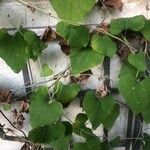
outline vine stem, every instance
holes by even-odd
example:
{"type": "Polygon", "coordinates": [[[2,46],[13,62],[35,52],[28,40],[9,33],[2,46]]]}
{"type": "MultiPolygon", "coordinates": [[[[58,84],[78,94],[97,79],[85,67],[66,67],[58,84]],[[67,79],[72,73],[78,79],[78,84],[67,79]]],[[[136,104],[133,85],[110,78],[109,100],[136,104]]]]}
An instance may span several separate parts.
{"type": "MultiPolygon", "coordinates": [[[[113,38],[123,43],[129,47],[131,52],[134,54],[136,53],[133,51],[139,51],[133,47],[127,42],[118,37],[113,35],[102,28],[98,28],[98,30],[97,28],[98,32],[100,32],[104,33],[113,38]]],[[[50,17],[51,17],[58,20],[65,21],[65,22],[67,21],[63,19],[52,15],[47,12],[44,10],[38,7],[37,7],[34,5],[23,0],[15,0],[15,1],[27,6],[30,6],[42,12],[50,17]]],[[[84,23],[80,22],[76,23],[69,21],[67,22],[69,23],[77,25],[87,25],[84,23]]],[[[91,25],[90,28],[92,28],[91,25]]]]}
{"type": "Polygon", "coordinates": [[[21,129],[19,129],[13,125],[13,124],[6,116],[2,111],[1,109],[0,112],[5,119],[9,122],[12,127],[19,131],[23,134],[25,138],[27,137],[25,133],[24,134],[24,130],[23,132],[21,129]]]}
{"type": "MultiPolygon", "coordinates": [[[[66,20],[53,15],[51,13],[47,12],[44,10],[36,6],[31,3],[27,2],[23,0],[15,0],[15,1],[20,3],[26,6],[29,6],[44,13],[46,15],[52,18],[66,22],[66,20]]],[[[83,24],[82,25],[84,24],[80,22],[77,23],[69,21],[67,22],[69,23],[79,25],[83,24]]]]}
{"type": "Polygon", "coordinates": [[[129,43],[116,36],[113,35],[102,28],[95,29],[99,32],[107,34],[109,36],[125,44],[127,46],[130,48],[130,50],[134,54],[136,53],[134,51],[139,51],[133,47],[131,46],[131,47],[129,43]],[[133,50],[134,50],[134,51],[133,50]]]}
{"type": "Polygon", "coordinates": [[[37,10],[38,10],[44,13],[44,14],[49,16],[50,17],[54,18],[55,19],[60,19],[58,17],[54,16],[42,9],[38,7],[37,7],[31,3],[27,2],[23,0],[15,0],[15,1],[20,3],[26,6],[29,6],[36,9],[37,10]]]}
{"type": "Polygon", "coordinates": [[[12,132],[15,136],[11,136],[7,135],[6,136],[6,132],[5,132],[1,134],[0,132],[0,138],[4,140],[13,141],[19,142],[22,143],[28,143],[32,144],[32,142],[28,140],[21,136],[18,136],[18,135],[14,133],[12,129],[6,128],[0,126],[0,129],[4,130],[2,132],[5,130],[6,130],[8,134],[8,132],[12,132]]]}
{"type": "Polygon", "coordinates": [[[51,78],[47,80],[42,81],[37,83],[35,83],[31,85],[25,86],[14,90],[16,91],[13,90],[15,89],[12,89],[10,90],[14,92],[15,92],[19,90],[24,90],[22,89],[30,88],[40,85],[47,83],[51,81],[57,80],[59,77],[64,75],[66,71],[70,69],[70,64],[66,69],[61,72],[59,72],[59,73],[55,75],[51,78]]]}
{"type": "MultiPolygon", "coordinates": [[[[1,139],[10,141],[14,141],[22,143],[27,143],[34,144],[32,142],[23,137],[17,136],[9,136],[5,134],[2,134],[0,137],[1,139]]],[[[124,138],[120,140],[141,140],[144,138],[142,137],[143,138],[135,137],[132,137],[128,138],[124,138]]],[[[78,128],[78,129],[88,134],[88,135],[98,137],[94,134],[92,134],[79,127],[78,128]]],[[[72,125],[74,122],[64,114],[63,115],[72,125]]],[[[2,129],[4,129],[10,131],[9,129],[0,127],[2,129]]],[[[102,138],[102,136],[99,136],[99,138],[102,138]]],[[[0,112],[2,112],[1,109],[0,112]]],[[[7,122],[9,120],[8,118],[7,122]]],[[[11,123],[10,121],[9,123],[11,123]]]]}
{"type": "Polygon", "coordinates": [[[138,70],[136,74],[135,78],[136,80],[138,76],[140,71],[138,70]]]}

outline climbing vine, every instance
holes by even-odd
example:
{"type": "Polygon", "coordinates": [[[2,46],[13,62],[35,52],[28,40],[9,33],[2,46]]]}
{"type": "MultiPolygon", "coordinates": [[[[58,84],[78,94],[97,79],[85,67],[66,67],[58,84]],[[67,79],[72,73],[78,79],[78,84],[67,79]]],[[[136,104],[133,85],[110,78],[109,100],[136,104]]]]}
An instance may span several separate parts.
{"type": "MultiPolygon", "coordinates": [[[[120,103],[116,101],[113,95],[113,91],[110,85],[104,85],[107,91],[85,90],[81,98],[79,94],[81,91],[79,83],[80,79],[76,77],[76,75],[80,76],[82,81],[90,77],[91,74],[90,69],[100,64],[103,64],[105,58],[111,58],[117,54],[120,58],[122,62],[122,67],[119,73],[118,90],[125,100],[125,105],[131,109],[135,115],[142,114],[143,118],[146,123],[150,123],[150,82],[149,73],[150,53],[148,47],[150,40],[150,21],[141,15],[128,18],[123,18],[112,20],[109,25],[105,26],[101,25],[95,28],[83,24],[83,20],[93,7],[95,4],[95,0],[49,0],[61,21],[57,24],[55,33],[57,38],[62,41],[61,45],[62,51],[69,55],[70,61],[70,66],[64,71],[52,78],[54,82],[53,86],[53,92],[49,92],[47,86],[39,86],[33,92],[30,98],[29,112],[30,116],[32,129],[27,137],[22,137],[26,147],[32,143],[39,144],[45,144],[58,150],[67,150],[71,148],[74,150],[106,150],[115,147],[120,143],[121,139],[118,137],[111,141],[101,141],[100,138],[93,133],[101,124],[108,130],[112,128],[115,121],[118,117],[120,113],[120,103]],[[70,121],[64,121],[60,118],[65,117],[63,108],[67,106],[78,97],[80,100],[81,106],[83,109],[83,113],[79,113],[76,117],[74,122],[70,121]],[[84,142],[72,143],[72,137],[73,132],[86,140],[84,142]],[[68,84],[62,83],[59,79],[69,77],[75,77],[68,84]],[[132,39],[137,37],[138,35],[141,39],[137,44],[133,43],[132,39]],[[87,127],[85,123],[89,120],[92,126],[91,128],[87,127]],[[69,69],[69,73],[65,74],[69,69]]],[[[33,32],[22,27],[13,35],[9,34],[6,29],[0,29],[0,56],[14,72],[19,73],[23,68],[29,59],[36,61],[42,52],[47,46],[44,40],[42,40],[33,32]]],[[[149,150],[150,141],[150,136],[145,133],[140,141],[143,145],[143,150],[149,150]]],[[[42,76],[49,76],[53,74],[53,71],[49,68],[48,64],[43,64],[43,69],[42,76]]],[[[1,126],[0,131],[4,133],[3,126],[1,126]]],[[[4,97],[0,97],[0,100],[5,102],[4,97]]]]}

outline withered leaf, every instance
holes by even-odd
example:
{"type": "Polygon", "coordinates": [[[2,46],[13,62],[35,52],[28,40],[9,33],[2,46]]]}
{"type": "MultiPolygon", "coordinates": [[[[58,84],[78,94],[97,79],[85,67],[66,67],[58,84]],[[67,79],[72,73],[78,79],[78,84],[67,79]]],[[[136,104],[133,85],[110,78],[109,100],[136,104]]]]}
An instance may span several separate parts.
{"type": "Polygon", "coordinates": [[[101,22],[100,28],[101,28],[106,31],[108,32],[109,30],[109,24],[104,22],[102,24],[101,22]]]}
{"type": "Polygon", "coordinates": [[[25,143],[21,148],[20,150],[31,150],[30,147],[31,146],[27,143],[25,143]]]}
{"type": "Polygon", "coordinates": [[[150,9],[150,7],[148,3],[146,6],[146,10],[149,11],[150,9]]]}
{"type": "Polygon", "coordinates": [[[99,97],[104,97],[105,96],[110,92],[108,88],[104,83],[103,85],[98,88],[97,87],[96,94],[99,95],[101,96],[99,97]]]}
{"type": "Polygon", "coordinates": [[[42,36],[41,40],[44,42],[51,42],[57,39],[57,35],[58,36],[56,32],[49,26],[48,26],[44,32],[44,34],[42,36]]]}
{"type": "Polygon", "coordinates": [[[123,4],[121,0],[107,0],[103,3],[108,7],[113,7],[117,9],[122,10],[123,4]]]}
{"type": "Polygon", "coordinates": [[[15,109],[13,111],[12,110],[14,119],[13,123],[18,129],[22,129],[23,127],[25,118],[24,118],[23,114],[22,114],[15,109]]]}
{"type": "Polygon", "coordinates": [[[72,76],[70,77],[70,81],[73,83],[78,83],[85,84],[92,74],[92,71],[90,70],[88,70],[86,71],[82,73],[81,73],[79,77],[72,76]]]}
{"type": "Polygon", "coordinates": [[[25,113],[23,112],[28,113],[29,111],[29,101],[28,103],[25,99],[24,101],[22,101],[19,112],[21,113],[25,113]]]}
{"type": "MultiPolygon", "coordinates": [[[[139,50],[143,50],[144,46],[144,41],[141,34],[139,33],[135,33],[137,32],[126,30],[128,31],[126,31],[122,33],[123,37],[125,37],[125,39],[130,43],[130,47],[131,45],[134,49],[139,50]]],[[[122,58],[120,59],[125,60],[128,56],[131,51],[129,47],[125,44],[121,42],[118,42],[117,40],[117,45],[118,49],[117,54],[122,58]]],[[[137,52],[137,51],[132,50],[132,51],[137,52]]]]}
{"type": "Polygon", "coordinates": [[[106,31],[108,32],[109,30],[109,24],[104,22],[100,23],[102,24],[97,25],[95,29],[91,32],[91,36],[92,35],[98,34],[104,36],[102,35],[106,35],[103,33],[98,31],[102,30],[101,29],[101,28],[106,31]]]}
{"type": "Polygon", "coordinates": [[[0,90],[0,102],[10,103],[11,102],[12,92],[11,91],[7,89],[2,89],[4,90],[0,90]]]}
{"type": "Polygon", "coordinates": [[[32,145],[31,150],[45,150],[40,146],[42,145],[32,145]]]}
{"type": "Polygon", "coordinates": [[[63,53],[65,53],[67,55],[71,54],[70,53],[70,47],[64,39],[62,39],[59,43],[60,46],[63,53]]]}

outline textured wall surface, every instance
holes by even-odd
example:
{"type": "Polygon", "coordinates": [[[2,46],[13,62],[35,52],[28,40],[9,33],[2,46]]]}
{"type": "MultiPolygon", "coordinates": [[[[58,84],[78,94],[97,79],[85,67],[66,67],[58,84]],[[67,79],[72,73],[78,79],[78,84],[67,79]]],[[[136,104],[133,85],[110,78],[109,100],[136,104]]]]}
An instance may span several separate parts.
{"type": "MultiPolygon", "coordinates": [[[[42,35],[47,25],[55,29],[56,24],[60,21],[49,16],[49,12],[56,17],[56,14],[47,0],[31,0],[25,1],[31,3],[38,8],[34,13],[28,8],[26,6],[19,3],[15,2],[15,0],[3,0],[0,6],[0,28],[7,28],[12,34],[16,28],[17,28],[21,25],[24,27],[34,31],[40,36],[42,35]]],[[[26,82],[30,82],[37,85],[39,82],[44,81],[49,78],[41,78],[40,74],[41,70],[41,66],[44,62],[48,63],[50,67],[54,70],[54,74],[58,73],[65,69],[69,63],[69,57],[62,53],[58,44],[54,42],[54,43],[49,44],[48,48],[43,51],[42,55],[37,62],[30,61],[27,66],[29,73],[29,79],[26,81],[24,81],[23,71],[16,75],[6,64],[0,57],[0,88],[7,88],[15,91],[17,90],[16,94],[23,95],[25,92],[24,87],[26,82]]],[[[143,14],[145,17],[150,18],[150,11],[146,10],[146,6],[150,3],[149,0],[122,0],[124,4],[123,10],[120,12],[116,10],[112,14],[107,16],[106,22],[108,22],[114,18],[123,17],[128,17],[143,14]]],[[[119,135],[122,139],[126,139],[128,120],[128,110],[125,106],[121,106],[121,112],[119,117],[116,121],[114,126],[110,132],[109,130],[109,138],[117,137],[115,136],[119,135]]],[[[84,89],[88,88],[95,89],[102,84],[102,80],[97,79],[103,76],[104,69],[100,65],[92,69],[94,75],[92,75],[86,84],[81,86],[84,89]]],[[[92,25],[93,27],[98,24],[100,24],[103,19],[104,13],[98,8],[94,8],[90,14],[86,17],[85,24],[92,25]]],[[[117,81],[117,75],[120,69],[121,63],[118,57],[114,56],[110,63],[110,78],[112,82],[112,87],[116,87],[117,81]]],[[[15,142],[11,142],[0,140],[0,150],[19,150],[22,144],[15,142]]],[[[68,109],[65,110],[67,116],[73,121],[77,113],[83,111],[77,106],[78,102],[72,102],[68,109]]],[[[29,118],[27,115],[25,125],[23,129],[26,133],[30,130],[29,122],[29,118]]],[[[101,126],[94,132],[101,137],[103,136],[103,127],[101,126]]],[[[6,127],[11,127],[5,119],[0,115],[0,123],[6,124],[6,127]]],[[[149,128],[149,125],[144,125],[143,128],[144,132],[150,132],[147,128],[149,128]]],[[[122,97],[118,95],[114,95],[118,101],[123,101],[122,97]]],[[[11,120],[12,116],[12,113],[6,112],[5,113],[11,120]]],[[[116,150],[123,150],[125,147],[121,147],[116,150]]],[[[19,131],[15,131],[16,134],[20,135],[19,131]]],[[[48,84],[49,85],[53,84],[50,81],[48,84]]],[[[14,105],[13,107],[15,108],[18,106],[14,105]]]]}

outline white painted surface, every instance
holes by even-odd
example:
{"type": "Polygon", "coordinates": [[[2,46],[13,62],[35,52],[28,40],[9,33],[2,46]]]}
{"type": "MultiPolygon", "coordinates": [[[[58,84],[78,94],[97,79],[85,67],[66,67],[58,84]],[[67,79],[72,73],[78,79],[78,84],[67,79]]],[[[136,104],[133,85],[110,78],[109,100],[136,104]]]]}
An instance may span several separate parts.
{"type": "MultiPolygon", "coordinates": [[[[45,27],[49,25],[51,26],[55,26],[59,20],[49,17],[48,12],[56,16],[56,13],[55,13],[47,0],[40,1],[32,0],[33,4],[34,5],[41,9],[45,12],[37,11],[33,13],[27,8],[21,4],[18,3],[13,0],[3,0],[2,5],[0,5],[0,28],[4,27],[9,29],[12,28],[18,28],[20,24],[21,26],[30,28],[35,31],[38,35],[42,35],[45,27]]],[[[48,48],[44,50],[42,55],[37,62],[30,61],[30,64],[33,77],[33,83],[36,83],[45,79],[40,77],[41,63],[47,62],[52,69],[54,70],[54,74],[56,74],[65,68],[69,62],[69,58],[61,52],[59,45],[55,43],[51,43],[48,48]]],[[[110,15],[108,15],[108,19],[105,20],[108,22],[112,19],[117,17],[127,17],[142,14],[149,18],[150,13],[146,9],[146,5],[150,2],[147,0],[123,0],[124,3],[123,12],[115,11],[110,15]]],[[[0,59],[0,87],[10,88],[17,89],[24,86],[22,72],[18,74],[14,74],[10,68],[5,64],[3,60],[0,59]]],[[[118,119],[117,119],[113,128],[109,133],[110,138],[120,135],[123,139],[126,135],[127,113],[127,109],[121,106],[121,113],[118,119]]],[[[119,71],[120,65],[120,60],[115,56],[111,62],[111,76],[112,86],[116,88],[117,82],[117,75],[119,71]]],[[[99,16],[103,12],[97,8],[94,8],[87,18],[86,17],[85,23],[92,24],[100,24],[103,19],[104,18],[99,16]]],[[[19,150],[22,144],[18,143],[5,141],[1,140],[0,143],[0,150],[19,150]]],[[[77,102],[74,101],[69,107],[66,111],[67,116],[73,121],[77,113],[82,111],[80,107],[77,106],[77,102]]],[[[97,76],[92,76],[88,81],[87,85],[82,85],[82,89],[89,88],[96,89],[103,81],[98,81],[97,76]]],[[[101,76],[104,70],[98,66],[93,69],[94,74],[101,76]]],[[[30,128],[29,123],[29,118],[27,117],[26,125],[24,130],[27,132],[30,128]]],[[[0,115],[0,122],[6,123],[9,128],[11,126],[5,122],[7,121],[0,115]]],[[[102,127],[100,127],[97,133],[100,136],[102,136],[102,127]]],[[[11,119],[11,113],[5,112],[11,119]]],[[[145,128],[148,128],[150,126],[145,125],[145,128]]],[[[123,150],[121,147],[116,150],[123,150]]],[[[117,99],[120,100],[120,99],[117,95],[117,99]]],[[[47,84],[51,85],[51,82],[47,84]]],[[[15,132],[19,135],[20,133],[15,132]]],[[[31,0],[27,1],[31,2],[31,0]]]]}

